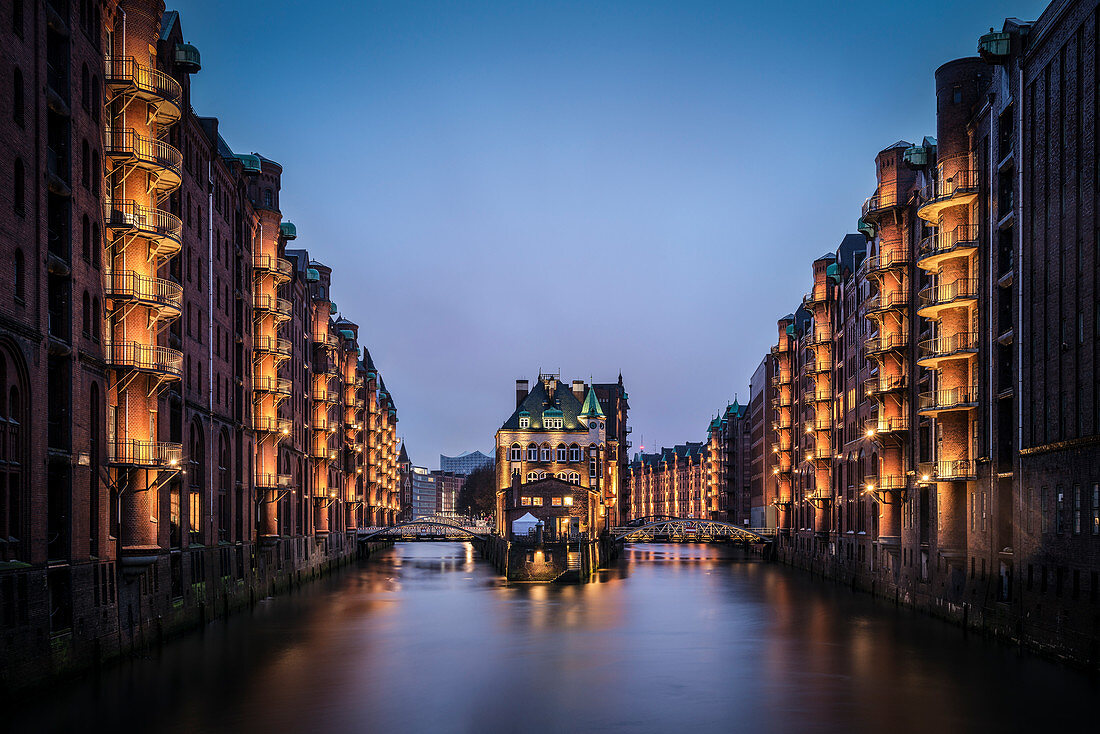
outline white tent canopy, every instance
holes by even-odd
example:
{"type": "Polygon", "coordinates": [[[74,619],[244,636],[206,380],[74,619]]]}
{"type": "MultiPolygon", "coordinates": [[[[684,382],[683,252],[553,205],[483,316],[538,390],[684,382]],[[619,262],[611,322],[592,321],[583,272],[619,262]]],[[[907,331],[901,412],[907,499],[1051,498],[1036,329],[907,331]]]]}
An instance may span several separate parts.
{"type": "Polygon", "coordinates": [[[537,526],[543,523],[529,512],[512,522],[512,533],[515,535],[526,535],[537,526]]]}

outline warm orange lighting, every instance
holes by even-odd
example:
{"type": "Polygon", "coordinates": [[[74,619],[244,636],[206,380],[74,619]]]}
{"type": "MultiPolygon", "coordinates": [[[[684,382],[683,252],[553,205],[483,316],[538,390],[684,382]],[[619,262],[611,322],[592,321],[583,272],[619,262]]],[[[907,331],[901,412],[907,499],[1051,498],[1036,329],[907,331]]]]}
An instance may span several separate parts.
{"type": "Polygon", "coordinates": [[[876,434],[875,433],[874,429],[868,429],[866,433],[867,437],[872,437],[876,434]]]}
{"type": "Polygon", "coordinates": [[[922,475],[922,481],[926,481],[925,482],[929,481],[930,477],[929,475],[925,474],[926,475],[922,475]]]}

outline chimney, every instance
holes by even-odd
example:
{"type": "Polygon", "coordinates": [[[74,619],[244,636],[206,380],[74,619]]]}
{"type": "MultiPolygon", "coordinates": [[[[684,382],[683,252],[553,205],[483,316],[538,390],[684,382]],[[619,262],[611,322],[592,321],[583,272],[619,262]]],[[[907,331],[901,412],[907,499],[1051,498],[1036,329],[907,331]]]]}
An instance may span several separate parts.
{"type": "Polygon", "coordinates": [[[583,402],[585,395],[584,382],[580,380],[574,380],[572,383],[572,392],[579,402],[583,402]]]}
{"type": "Polygon", "coordinates": [[[527,396],[529,391],[529,384],[527,380],[516,380],[516,407],[519,407],[527,396]]]}

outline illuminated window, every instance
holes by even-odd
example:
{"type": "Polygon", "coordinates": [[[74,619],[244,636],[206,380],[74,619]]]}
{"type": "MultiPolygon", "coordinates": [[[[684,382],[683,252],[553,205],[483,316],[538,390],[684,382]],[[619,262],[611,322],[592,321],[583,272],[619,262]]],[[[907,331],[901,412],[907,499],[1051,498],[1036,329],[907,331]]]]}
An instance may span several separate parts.
{"type": "Polygon", "coordinates": [[[532,504],[532,498],[528,496],[521,496],[521,505],[528,506],[532,504]]]}
{"type": "Polygon", "coordinates": [[[535,506],[543,506],[543,497],[531,497],[531,504],[535,506]]]}
{"type": "Polygon", "coordinates": [[[551,505],[554,506],[562,506],[562,499],[564,498],[558,497],[553,497],[551,500],[551,505]]]}
{"type": "Polygon", "coordinates": [[[520,417],[519,420],[519,428],[524,429],[529,428],[530,422],[529,417],[520,417]]]}
{"type": "Polygon", "coordinates": [[[563,499],[563,504],[566,506],[572,506],[573,504],[573,497],[571,496],[567,496],[561,499],[563,499]]]}

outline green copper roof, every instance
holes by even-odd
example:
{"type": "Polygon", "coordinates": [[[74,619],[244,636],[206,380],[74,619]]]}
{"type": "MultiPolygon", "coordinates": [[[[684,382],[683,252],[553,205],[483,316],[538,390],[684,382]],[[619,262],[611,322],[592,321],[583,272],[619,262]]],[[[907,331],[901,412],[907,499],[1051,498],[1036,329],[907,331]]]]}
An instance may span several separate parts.
{"type": "Polygon", "coordinates": [[[261,163],[259,157],[253,154],[236,154],[237,159],[239,160],[245,173],[260,173],[261,169],[261,163]]]}
{"type": "Polygon", "coordinates": [[[582,405],[581,416],[604,417],[604,413],[598,399],[595,394],[594,389],[590,388],[582,405]]]}
{"type": "Polygon", "coordinates": [[[296,230],[296,226],[291,222],[287,221],[280,224],[280,231],[283,237],[288,240],[296,239],[297,235],[296,230]]]}
{"type": "Polygon", "coordinates": [[[712,431],[720,428],[720,424],[721,422],[719,418],[715,417],[711,422],[708,427],[708,431],[712,431]]]}
{"type": "Polygon", "coordinates": [[[875,226],[860,217],[857,222],[857,230],[868,239],[872,239],[875,235],[875,226]]]}
{"type": "Polygon", "coordinates": [[[331,313],[336,313],[338,310],[337,304],[333,301],[329,303],[331,313]]]}
{"type": "Polygon", "coordinates": [[[306,268],[306,282],[317,282],[320,280],[319,271],[314,268],[306,268]]]}
{"type": "Polygon", "coordinates": [[[826,271],[826,277],[833,279],[834,283],[839,283],[840,279],[839,272],[839,265],[835,262],[827,266],[826,271]]]}
{"type": "Polygon", "coordinates": [[[557,408],[549,408],[543,411],[543,417],[552,417],[556,418],[563,417],[563,411],[557,408]]]}
{"type": "Polygon", "coordinates": [[[343,338],[348,339],[354,339],[355,335],[353,331],[345,329],[340,330],[340,334],[343,338]]]}
{"type": "Polygon", "coordinates": [[[794,336],[795,332],[795,329],[793,324],[788,324],[786,328],[786,334],[789,336],[794,336]]]}

